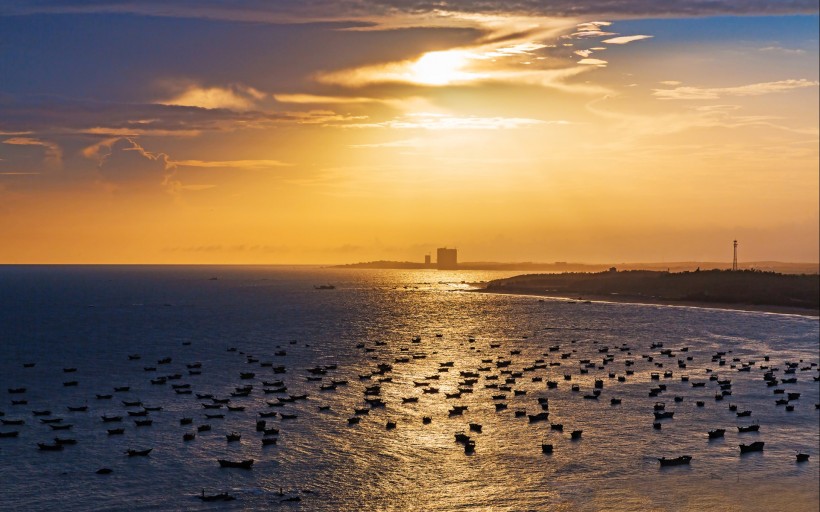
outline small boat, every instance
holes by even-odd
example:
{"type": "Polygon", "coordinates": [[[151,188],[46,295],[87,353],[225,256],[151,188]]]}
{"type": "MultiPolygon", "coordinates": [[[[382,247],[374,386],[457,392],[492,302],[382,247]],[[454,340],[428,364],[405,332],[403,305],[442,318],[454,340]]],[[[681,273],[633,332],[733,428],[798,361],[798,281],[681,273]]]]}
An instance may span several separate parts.
{"type": "Polygon", "coordinates": [[[480,424],[474,423],[470,423],[469,426],[470,431],[481,433],[482,431],[482,425],[480,424]]]}
{"type": "Polygon", "coordinates": [[[114,391],[117,392],[126,392],[130,390],[130,386],[122,386],[120,387],[114,387],[114,391]]]}
{"type": "Polygon", "coordinates": [[[190,441],[194,440],[196,436],[195,433],[185,433],[183,436],[183,441],[190,441]]]}
{"type": "Polygon", "coordinates": [[[542,453],[549,454],[553,453],[553,446],[552,444],[542,443],[541,447],[542,449],[542,453]]]}
{"type": "Polygon", "coordinates": [[[212,426],[205,424],[197,427],[197,431],[200,432],[210,431],[212,426]]]}
{"type": "Polygon", "coordinates": [[[192,423],[193,419],[193,418],[188,417],[184,417],[179,420],[180,425],[188,425],[192,423]]]}
{"type": "Polygon", "coordinates": [[[583,430],[575,430],[571,432],[571,439],[576,440],[580,439],[583,432],[583,430]]]}
{"type": "Polygon", "coordinates": [[[314,289],[319,290],[332,290],[336,288],[335,285],[328,284],[326,285],[317,285],[319,286],[314,285],[314,289]]]}
{"type": "Polygon", "coordinates": [[[471,440],[470,440],[465,443],[464,444],[464,448],[465,454],[471,454],[475,452],[475,441],[471,440]]]}
{"type": "Polygon", "coordinates": [[[239,441],[241,440],[241,436],[239,433],[235,432],[232,432],[226,435],[227,442],[232,442],[239,441]]]}
{"type": "Polygon", "coordinates": [[[122,421],[122,416],[112,416],[103,415],[101,418],[103,422],[118,422],[122,421]]]}
{"type": "Polygon", "coordinates": [[[13,419],[15,420],[9,419],[3,419],[5,420],[0,420],[0,423],[1,421],[3,425],[12,425],[16,426],[23,425],[26,421],[22,419],[13,419]]]}
{"type": "Polygon", "coordinates": [[[105,475],[110,474],[114,471],[112,469],[104,467],[97,470],[95,473],[101,475],[105,475]]]}
{"type": "Polygon", "coordinates": [[[356,416],[352,417],[351,417],[347,420],[349,425],[354,425],[359,423],[361,419],[360,417],[356,416]]]}
{"type": "Polygon", "coordinates": [[[250,459],[239,461],[231,461],[223,459],[217,459],[220,467],[227,468],[252,469],[254,463],[254,459],[250,459]]]}
{"type": "Polygon", "coordinates": [[[469,441],[470,441],[470,436],[466,435],[463,431],[460,431],[455,433],[455,441],[461,443],[465,443],[469,441]]]}
{"type": "Polygon", "coordinates": [[[75,445],[77,444],[77,440],[72,438],[63,438],[55,437],[55,440],[54,438],[56,444],[65,445],[75,445]]]}
{"type": "Polygon", "coordinates": [[[386,429],[389,430],[395,429],[397,425],[395,421],[389,420],[386,423],[386,429]]]}
{"type": "Polygon", "coordinates": [[[751,432],[755,432],[759,431],[760,425],[758,424],[752,424],[754,425],[744,426],[738,426],[738,432],[741,433],[751,432]]]}
{"type": "Polygon", "coordinates": [[[752,443],[748,445],[742,444],[739,445],[740,451],[741,454],[751,452],[758,451],[762,451],[765,443],[761,441],[757,441],[752,443]]]}
{"type": "Polygon", "coordinates": [[[277,438],[273,437],[263,437],[261,441],[263,446],[276,445],[277,443],[277,438]]]}
{"type": "Polygon", "coordinates": [[[725,433],[725,429],[716,429],[708,431],[708,438],[711,439],[723,438],[725,433]]]}
{"type": "Polygon", "coordinates": [[[6,432],[0,432],[0,438],[11,438],[18,437],[19,435],[19,431],[8,431],[6,432]]]}
{"type": "Polygon", "coordinates": [[[64,447],[62,444],[54,443],[56,444],[37,443],[39,450],[44,451],[60,451],[64,449],[64,447]]]}
{"type": "Polygon", "coordinates": [[[124,428],[117,428],[115,429],[108,429],[107,431],[108,435],[120,435],[124,434],[124,428]]]}
{"type": "Polygon", "coordinates": [[[150,419],[146,419],[144,420],[135,420],[135,426],[140,427],[144,427],[151,426],[153,422],[154,421],[150,419]]]}
{"type": "Polygon", "coordinates": [[[744,411],[740,411],[736,413],[737,417],[747,417],[751,415],[753,411],[747,410],[744,411]]]}
{"type": "Polygon", "coordinates": [[[52,430],[68,430],[72,429],[73,425],[71,424],[53,424],[49,425],[52,430]]]}
{"type": "Polygon", "coordinates": [[[432,418],[428,416],[424,416],[422,420],[423,424],[429,424],[432,422],[432,418]]]}
{"type": "Polygon", "coordinates": [[[656,411],[653,413],[656,420],[659,419],[673,418],[674,414],[674,411],[656,411]]]}
{"type": "Polygon", "coordinates": [[[51,411],[49,410],[35,410],[31,413],[35,416],[46,416],[51,415],[51,411]]]}
{"type": "Polygon", "coordinates": [[[88,406],[84,405],[85,406],[67,406],[68,411],[73,412],[84,412],[88,410],[88,406]]]}
{"type": "Polygon", "coordinates": [[[152,450],[152,448],[148,448],[150,449],[139,450],[129,449],[124,453],[130,457],[137,456],[148,456],[152,450]]]}
{"type": "Polygon", "coordinates": [[[109,394],[96,394],[96,399],[101,400],[111,399],[113,395],[109,394]]]}
{"type": "Polygon", "coordinates": [[[201,495],[197,497],[204,502],[232,501],[236,499],[235,497],[225,492],[213,495],[206,495],[203,488],[201,495]]]}
{"type": "Polygon", "coordinates": [[[796,461],[799,462],[804,462],[808,461],[809,457],[809,454],[803,453],[797,453],[796,456],[796,461]]]}
{"type": "Polygon", "coordinates": [[[672,458],[667,458],[663,457],[659,458],[660,466],[664,467],[667,466],[688,465],[693,457],[685,455],[672,458]]]}

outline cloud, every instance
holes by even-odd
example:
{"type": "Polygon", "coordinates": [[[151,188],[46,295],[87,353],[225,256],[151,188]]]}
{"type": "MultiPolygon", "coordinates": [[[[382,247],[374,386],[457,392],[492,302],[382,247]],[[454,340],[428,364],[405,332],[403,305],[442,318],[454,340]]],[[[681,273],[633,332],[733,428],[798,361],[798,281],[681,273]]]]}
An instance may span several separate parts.
{"type": "Polygon", "coordinates": [[[549,124],[570,124],[566,121],[545,121],[536,119],[504,117],[477,117],[471,116],[465,117],[451,116],[446,114],[432,113],[416,113],[406,115],[395,119],[378,123],[356,124],[348,126],[354,128],[383,128],[406,129],[443,130],[485,130],[514,129],[549,124]]]}
{"type": "Polygon", "coordinates": [[[438,12],[441,19],[451,12],[479,15],[510,14],[574,18],[604,17],[643,18],[726,15],[816,13],[818,9],[816,0],[664,0],[614,0],[603,2],[580,2],[573,0],[450,0],[445,3],[426,0],[308,0],[296,2],[248,0],[237,0],[227,3],[222,0],[177,0],[170,2],[163,0],[111,0],[90,2],[83,0],[5,0],[0,8],[0,15],[45,13],[107,12],[169,17],[201,18],[270,23],[342,20],[368,20],[402,17],[434,17],[438,12]],[[447,11],[436,11],[445,5],[447,11]]]}
{"type": "Polygon", "coordinates": [[[23,137],[20,136],[7,139],[2,142],[5,144],[23,146],[36,146],[43,147],[45,151],[45,161],[48,165],[55,166],[61,165],[63,153],[60,147],[55,143],[31,137],[23,137]]]}
{"type": "Polygon", "coordinates": [[[133,189],[138,188],[160,188],[166,185],[171,174],[172,165],[166,154],[149,152],[133,139],[121,138],[107,146],[103,146],[98,154],[100,158],[98,168],[99,175],[102,181],[117,188],[133,189]]]}
{"type": "Polygon", "coordinates": [[[778,46],[769,46],[758,49],[762,52],[767,52],[778,53],[786,55],[802,55],[806,53],[806,51],[802,49],[796,49],[786,48],[778,46]]]}
{"type": "Polygon", "coordinates": [[[609,63],[604,60],[593,58],[585,58],[578,61],[578,64],[586,65],[590,65],[602,67],[607,65],[609,63]]]}
{"type": "Polygon", "coordinates": [[[306,104],[352,104],[377,102],[382,101],[376,98],[360,97],[332,96],[328,96],[308,94],[275,94],[272,98],[281,103],[306,104]]]}
{"type": "Polygon", "coordinates": [[[221,168],[250,169],[264,169],[274,167],[281,167],[292,166],[292,164],[287,163],[276,160],[245,160],[223,161],[186,160],[185,160],[168,162],[175,167],[221,168]]]}
{"type": "Polygon", "coordinates": [[[361,121],[361,117],[340,115],[330,110],[297,111],[293,112],[237,111],[221,108],[210,109],[198,107],[144,103],[124,103],[68,99],[53,97],[25,97],[6,102],[0,102],[0,130],[8,132],[27,132],[31,134],[65,135],[70,134],[90,135],[116,140],[123,137],[153,136],[176,137],[190,137],[206,132],[221,132],[248,129],[263,129],[285,124],[318,124],[330,122],[361,121]]]}
{"type": "Polygon", "coordinates": [[[756,96],[802,88],[819,86],[820,82],[803,79],[790,79],[781,81],[758,83],[732,87],[716,88],[703,88],[684,86],[671,89],[653,89],[653,96],[663,100],[710,100],[728,96],[756,96]]]}
{"type": "Polygon", "coordinates": [[[650,35],[634,35],[630,36],[624,36],[616,37],[608,39],[602,41],[602,43],[621,45],[630,43],[630,42],[642,40],[654,37],[650,35]]]}
{"type": "Polygon", "coordinates": [[[228,87],[206,87],[192,84],[186,86],[171,98],[157,101],[161,104],[204,108],[209,109],[227,109],[241,111],[247,111],[255,107],[257,102],[267,96],[263,93],[249,86],[237,85],[232,85],[228,87]]]}

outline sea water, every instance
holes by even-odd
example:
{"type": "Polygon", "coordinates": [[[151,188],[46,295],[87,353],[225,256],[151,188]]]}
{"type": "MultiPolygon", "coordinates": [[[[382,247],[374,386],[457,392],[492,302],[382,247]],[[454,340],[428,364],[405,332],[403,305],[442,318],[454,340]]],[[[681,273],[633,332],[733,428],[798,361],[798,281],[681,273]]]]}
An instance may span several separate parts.
{"type": "Polygon", "coordinates": [[[818,413],[818,318],[703,308],[557,300],[471,292],[472,283],[513,275],[505,272],[356,270],[313,267],[115,266],[0,266],[0,420],[24,419],[24,426],[0,425],[0,432],[19,431],[17,438],[0,438],[0,509],[5,510],[414,510],[818,510],[820,425],[818,413]],[[277,445],[263,447],[255,427],[259,412],[295,413],[296,419],[267,418],[267,427],[280,428],[277,445]],[[194,392],[228,399],[245,411],[207,410],[194,394],[177,394],[172,386],[186,384],[194,392]],[[372,408],[356,426],[347,424],[355,409],[366,408],[364,389],[375,386],[386,406],[372,408]],[[136,427],[124,400],[163,409],[149,413],[150,427],[136,427]],[[37,442],[52,442],[55,436],[76,438],[77,444],[58,452],[38,451],[37,442]],[[653,405],[660,400],[675,415],[653,429],[653,405]],[[800,395],[790,413],[776,402],[775,388],[800,395]],[[531,424],[525,414],[542,412],[536,398],[548,398],[550,420],[531,424]],[[217,459],[256,460],[252,470],[219,468],[217,459]],[[797,377],[797,383],[768,387],[762,375],[775,367],[775,377],[797,377]],[[471,393],[446,398],[464,386],[462,372],[479,373],[471,393]],[[658,457],[692,456],[690,465],[660,468],[658,457]],[[236,501],[204,504],[196,496],[228,491],[236,501]],[[284,380],[287,394],[265,394],[262,381],[284,380]],[[732,381],[731,394],[717,402],[718,384],[710,375],[732,381]],[[469,455],[453,436],[465,430],[477,444],[469,455]],[[738,444],[765,441],[764,451],[740,456],[738,444]],[[39,419],[60,418],[72,429],[56,432],[39,419]],[[204,423],[213,427],[187,443],[181,437],[204,423]],[[303,394],[308,398],[269,408],[279,397],[303,394]],[[153,448],[148,457],[127,457],[125,450],[153,448]],[[737,425],[761,424],[759,433],[738,433],[737,425]],[[707,440],[707,430],[726,428],[724,439],[707,440]],[[237,386],[253,385],[248,397],[231,397],[237,386]],[[588,399],[597,378],[604,382],[599,399],[588,399]],[[307,369],[331,366],[318,382],[307,369]],[[123,415],[122,423],[103,423],[102,415],[123,415]],[[227,443],[225,434],[238,431],[242,441],[227,443]],[[799,363],[794,375],[784,375],[787,362],[799,363]],[[319,390],[332,381],[348,381],[333,390],[319,390]],[[667,389],[653,398],[648,391],[661,383],[667,389]],[[811,454],[808,462],[796,463],[797,451],[811,454]],[[468,407],[461,416],[448,414],[455,405],[468,407]],[[380,363],[393,365],[391,372],[374,373],[380,363]],[[124,435],[109,436],[106,429],[124,427],[124,435]],[[150,380],[175,375],[182,376],[157,385],[150,380]],[[199,376],[188,373],[193,363],[202,363],[199,376]],[[469,432],[468,423],[482,424],[482,433],[469,432]],[[553,444],[553,454],[542,454],[541,443],[553,444]],[[584,430],[580,440],[570,440],[570,430],[584,430]],[[729,405],[753,414],[739,418],[729,405]],[[224,413],[224,419],[207,419],[204,413],[224,413]],[[67,406],[83,406],[88,412],[68,412],[67,406]],[[564,432],[550,429],[550,423],[564,424],[564,432]],[[192,417],[193,425],[179,425],[182,417],[192,417]],[[102,467],[113,469],[110,475],[95,474],[102,467]],[[495,403],[507,403],[508,409],[496,412],[495,403]],[[712,359],[719,350],[725,363],[712,359]]]}

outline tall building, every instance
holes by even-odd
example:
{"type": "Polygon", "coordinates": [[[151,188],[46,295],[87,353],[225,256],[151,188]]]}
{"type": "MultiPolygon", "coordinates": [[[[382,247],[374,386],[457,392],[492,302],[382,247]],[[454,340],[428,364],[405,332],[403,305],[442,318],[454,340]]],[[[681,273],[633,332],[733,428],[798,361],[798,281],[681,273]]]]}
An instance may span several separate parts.
{"type": "Polygon", "coordinates": [[[438,269],[455,269],[458,267],[457,256],[457,249],[439,248],[437,250],[437,263],[436,265],[438,269]]]}
{"type": "Polygon", "coordinates": [[[428,268],[432,267],[431,260],[431,255],[428,254],[424,256],[424,265],[427,269],[428,268]]]}

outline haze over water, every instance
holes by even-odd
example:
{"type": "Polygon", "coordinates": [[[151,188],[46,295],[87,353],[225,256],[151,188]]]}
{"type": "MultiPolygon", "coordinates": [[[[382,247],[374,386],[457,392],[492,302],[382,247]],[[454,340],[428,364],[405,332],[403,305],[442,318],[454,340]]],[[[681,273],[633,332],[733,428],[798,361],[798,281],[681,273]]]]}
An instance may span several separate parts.
{"type": "Polygon", "coordinates": [[[23,426],[1,426],[0,431],[20,430],[19,438],[0,439],[1,509],[14,510],[228,509],[377,510],[818,510],[819,429],[817,368],[818,350],[818,318],[698,308],[543,300],[533,297],[467,293],[468,283],[512,275],[496,272],[339,270],[307,267],[190,267],[0,267],[0,409],[3,419],[25,419],[23,426]],[[253,384],[251,396],[231,400],[247,409],[206,421],[201,399],[175,393],[170,385],[186,383],[196,392],[227,398],[238,385],[253,384]],[[776,386],[801,395],[788,413],[763,380],[763,364],[785,370],[785,362],[800,362],[795,383],[776,386]],[[297,414],[295,420],[267,419],[268,426],[280,428],[278,445],[263,447],[254,429],[259,411],[297,414]],[[356,426],[347,425],[356,408],[365,407],[363,391],[385,377],[380,395],[387,407],[372,409],[356,426]],[[264,394],[262,381],[283,379],[290,395],[308,394],[308,399],[272,409],[265,403],[283,395],[264,394]],[[136,428],[121,402],[134,400],[163,409],[149,414],[153,426],[136,428]],[[321,391],[305,369],[337,364],[322,380],[348,380],[333,391],[321,391]],[[45,408],[75,426],[68,432],[54,432],[31,413],[45,408]],[[476,442],[475,454],[467,455],[453,437],[470,423],[483,424],[482,433],[468,432],[476,442]],[[56,453],[37,451],[36,442],[49,442],[56,435],[77,438],[78,444],[56,453]],[[203,504],[194,497],[204,488],[209,494],[228,490],[238,501],[220,505],[203,504]],[[532,423],[514,412],[540,413],[538,397],[549,398],[549,421],[532,423]],[[123,436],[108,436],[100,415],[123,415],[123,436]],[[460,371],[480,373],[472,392],[452,399],[444,395],[465,388],[460,371]],[[675,415],[653,430],[653,404],[660,399],[675,415]],[[216,458],[257,460],[252,470],[219,468],[216,458]],[[706,370],[732,381],[732,395],[716,402],[717,384],[706,370]],[[657,458],[692,455],[692,465],[660,469],[657,458]],[[510,378],[502,370],[522,371],[507,393],[484,386],[510,378]],[[738,443],[765,441],[765,451],[739,456],[738,443]],[[579,360],[601,361],[608,354],[614,361],[581,375],[579,360]],[[181,436],[205,422],[213,427],[186,444],[181,436]],[[596,378],[605,381],[599,400],[587,400],[596,378]],[[361,381],[381,363],[390,363],[394,370],[361,381]],[[738,434],[736,426],[759,422],[761,432],[738,434]],[[124,450],[154,448],[149,457],[126,457],[124,450]],[[183,377],[153,386],[150,379],[178,372],[183,377]],[[725,427],[725,439],[708,441],[706,431],[725,427]],[[186,364],[202,362],[202,375],[189,375],[186,364]],[[413,383],[426,381],[441,391],[432,395],[413,383]],[[528,370],[538,359],[562,365],[528,370]],[[447,414],[453,405],[468,406],[462,417],[447,414]],[[659,342],[675,353],[671,358],[649,345],[659,342]],[[275,374],[263,362],[286,366],[287,373],[275,374]],[[88,404],[89,412],[67,412],[66,406],[88,404]],[[280,503],[279,488],[300,503],[280,503]],[[795,463],[797,450],[811,454],[807,463],[795,463]],[[726,351],[724,366],[711,360],[716,351],[726,351]],[[239,443],[226,443],[225,433],[240,432],[239,443]],[[660,383],[668,388],[656,398],[648,390],[660,383]],[[542,454],[541,442],[553,443],[554,454],[542,454]],[[569,430],[583,429],[581,440],[570,441],[569,430]],[[179,426],[180,417],[194,417],[193,426],[179,426]],[[729,405],[753,414],[739,419],[729,405]],[[7,388],[27,387],[22,395],[7,394],[7,388]],[[564,424],[564,433],[550,430],[550,422],[564,424]],[[101,466],[114,469],[111,475],[94,474],[101,466]],[[240,380],[240,372],[255,372],[254,379],[240,380]],[[452,369],[440,373],[441,363],[453,361],[452,369]],[[113,393],[114,386],[130,386],[129,392],[113,393]],[[495,412],[497,402],[508,403],[507,410],[495,412]],[[402,403],[402,397],[418,397],[418,403],[402,403]],[[558,389],[547,389],[547,380],[558,381],[558,389]],[[314,289],[323,283],[337,286],[331,290],[314,289]],[[394,430],[384,428],[388,419],[397,422],[394,430]],[[111,401],[94,398],[112,392],[111,401]],[[27,405],[10,405],[23,397],[27,405]],[[167,356],[171,364],[155,364],[167,356]]]}

